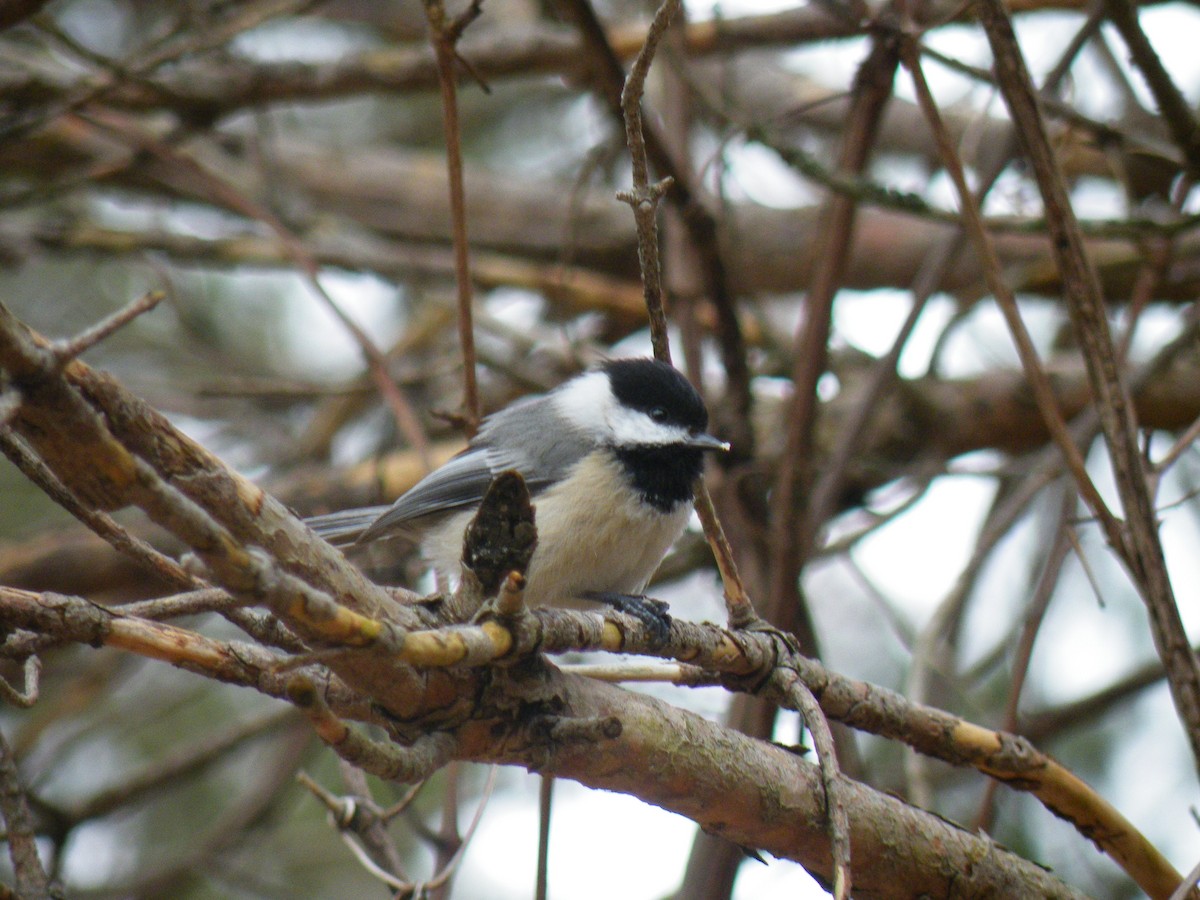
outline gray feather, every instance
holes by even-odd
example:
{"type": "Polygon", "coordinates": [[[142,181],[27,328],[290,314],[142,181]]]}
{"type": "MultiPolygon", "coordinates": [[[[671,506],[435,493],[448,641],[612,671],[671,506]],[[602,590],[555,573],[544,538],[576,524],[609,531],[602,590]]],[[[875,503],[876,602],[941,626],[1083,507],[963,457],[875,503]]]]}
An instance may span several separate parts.
{"type": "Polygon", "coordinates": [[[390,508],[386,506],[369,507],[345,510],[305,519],[305,524],[325,540],[337,546],[345,546],[353,543],[383,514],[390,508]]]}
{"type": "Polygon", "coordinates": [[[365,544],[390,532],[416,531],[447,514],[477,505],[496,475],[510,469],[520,472],[534,496],[559,480],[594,447],[587,436],[567,426],[557,413],[549,394],[517,402],[485,420],[480,431],[467,449],[427,476],[402,496],[364,531],[358,539],[365,544]]]}

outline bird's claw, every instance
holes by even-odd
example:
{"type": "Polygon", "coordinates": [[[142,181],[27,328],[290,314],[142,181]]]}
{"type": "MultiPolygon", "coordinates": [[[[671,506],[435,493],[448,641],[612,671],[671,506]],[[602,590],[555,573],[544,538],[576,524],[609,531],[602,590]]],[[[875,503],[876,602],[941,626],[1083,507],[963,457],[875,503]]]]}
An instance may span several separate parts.
{"type": "Polygon", "coordinates": [[[644,625],[654,646],[660,646],[666,643],[670,635],[671,621],[667,604],[660,600],[643,595],[626,594],[617,592],[587,592],[581,596],[587,599],[602,603],[622,613],[632,616],[644,625]]]}

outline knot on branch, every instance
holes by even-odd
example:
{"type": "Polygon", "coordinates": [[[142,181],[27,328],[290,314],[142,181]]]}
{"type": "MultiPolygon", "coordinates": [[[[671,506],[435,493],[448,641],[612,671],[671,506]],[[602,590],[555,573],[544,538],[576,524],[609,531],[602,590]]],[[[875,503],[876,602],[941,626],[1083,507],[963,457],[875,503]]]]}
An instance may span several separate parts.
{"type": "Polygon", "coordinates": [[[524,575],[537,544],[537,535],[534,512],[526,484],[520,473],[510,470],[501,473],[493,481],[484,497],[478,512],[465,532],[462,562],[478,580],[483,597],[492,597],[498,593],[512,571],[524,575]]]}
{"type": "Polygon", "coordinates": [[[620,201],[625,203],[635,210],[653,211],[674,183],[672,176],[667,176],[657,182],[643,186],[637,185],[631,190],[617,191],[616,198],[620,201]]]}
{"type": "Polygon", "coordinates": [[[620,737],[623,731],[623,726],[620,720],[614,716],[576,718],[553,715],[534,716],[529,722],[529,728],[534,736],[553,744],[578,743],[596,743],[603,740],[612,740],[620,737]]]}
{"type": "Polygon", "coordinates": [[[523,596],[524,578],[518,572],[510,572],[493,603],[482,610],[476,620],[490,635],[497,635],[496,629],[503,629],[509,643],[505,652],[495,657],[497,663],[511,664],[530,656],[541,649],[543,641],[543,627],[541,621],[526,607],[523,596]]]}

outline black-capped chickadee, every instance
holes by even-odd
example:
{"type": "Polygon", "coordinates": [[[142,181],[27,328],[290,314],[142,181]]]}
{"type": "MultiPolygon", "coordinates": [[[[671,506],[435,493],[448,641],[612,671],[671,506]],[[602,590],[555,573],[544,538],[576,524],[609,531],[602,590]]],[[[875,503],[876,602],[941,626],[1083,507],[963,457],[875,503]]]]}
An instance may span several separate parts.
{"type": "Polygon", "coordinates": [[[423,554],[446,584],[457,580],[465,530],[495,475],[510,469],[521,472],[534,500],[538,541],[527,572],[526,603],[567,605],[584,598],[613,602],[639,595],[689,519],[694,483],[702,471],[704,450],[728,450],[728,445],[704,432],[709,418],[702,399],[685,377],[670,365],[650,358],[614,359],[568,381],[547,394],[525,398],[488,417],[466,449],[423,479],[390,506],[351,510],[309,519],[310,527],[334,543],[362,545],[396,535],[420,542],[423,554]]]}

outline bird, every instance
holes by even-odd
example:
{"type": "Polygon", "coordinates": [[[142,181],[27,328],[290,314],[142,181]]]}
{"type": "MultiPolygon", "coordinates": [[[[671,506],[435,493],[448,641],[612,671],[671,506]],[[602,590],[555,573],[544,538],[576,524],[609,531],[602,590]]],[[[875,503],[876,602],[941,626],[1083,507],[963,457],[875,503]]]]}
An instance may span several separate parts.
{"type": "Polygon", "coordinates": [[[689,520],[695,483],[702,471],[705,452],[729,450],[729,445],[707,433],[708,413],[700,395],[682,374],[668,363],[648,358],[610,359],[541,395],[521,399],[484,419],[478,432],[461,453],[427,475],[391,505],[338,512],[306,520],[318,534],[336,544],[361,546],[400,536],[416,542],[444,585],[457,581],[464,533],[494,477],[510,469],[522,474],[533,500],[538,540],[527,570],[524,594],[526,604],[580,607],[583,601],[599,601],[645,618],[648,612],[638,604],[647,583],[689,520]]]}

